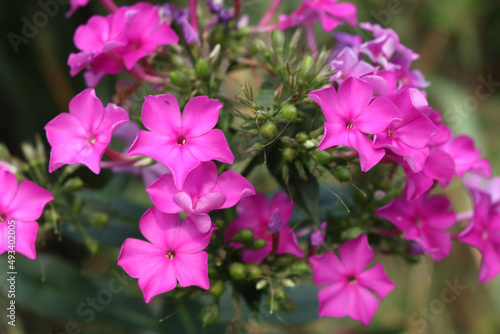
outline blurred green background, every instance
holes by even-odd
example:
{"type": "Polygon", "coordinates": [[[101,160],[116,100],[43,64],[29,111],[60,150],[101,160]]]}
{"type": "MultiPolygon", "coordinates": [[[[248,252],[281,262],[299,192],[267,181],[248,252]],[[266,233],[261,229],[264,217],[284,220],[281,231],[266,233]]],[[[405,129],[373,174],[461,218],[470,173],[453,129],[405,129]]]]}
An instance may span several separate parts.
{"type": "MultiPolygon", "coordinates": [[[[116,215],[108,230],[98,231],[109,246],[96,256],[89,256],[85,248],[71,241],[77,239],[70,230],[60,243],[48,240],[48,246],[34,262],[18,257],[17,327],[6,326],[5,307],[5,257],[0,255],[0,315],[0,333],[197,333],[201,328],[193,321],[205,300],[178,308],[167,305],[138,303],[137,281],[120,279],[122,270],[115,265],[122,236],[133,236],[138,233],[133,223],[122,223],[140,213],[144,206],[117,201],[103,196],[101,205],[116,206],[116,215]],[[101,311],[92,313],[89,306],[93,298],[106,298],[111,280],[124,288],[114,295],[101,311]]],[[[457,134],[467,134],[473,137],[485,156],[492,162],[494,174],[500,175],[500,2],[491,0],[357,0],[360,22],[369,21],[397,30],[403,43],[422,56],[412,67],[420,69],[431,83],[427,91],[430,105],[441,112],[457,134]]],[[[379,257],[397,286],[381,305],[369,329],[347,319],[317,319],[316,287],[305,286],[289,292],[298,307],[298,312],[273,315],[263,312],[260,316],[266,325],[256,325],[251,317],[241,327],[241,333],[468,333],[490,334],[500,333],[500,277],[482,286],[477,281],[480,256],[468,246],[456,244],[449,257],[437,264],[426,259],[413,267],[391,256],[379,257]],[[449,302],[449,284],[456,285],[453,301],[449,302]]],[[[97,1],[80,10],[70,19],[64,18],[69,6],[61,1],[41,1],[56,4],[45,21],[38,13],[44,9],[38,0],[0,1],[0,141],[6,143],[12,154],[20,156],[20,142],[33,140],[36,132],[44,136],[43,126],[58,114],[67,111],[68,100],[85,88],[82,76],[70,77],[66,61],[69,53],[75,51],[72,40],[74,30],[94,13],[106,14],[97,1]],[[8,37],[10,32],[22,36],[25,20],[32,21],[38,15],[40,27],[28,33],[16,52],[8,37]]],[[[457,180],[446,191],[459,211],[465,210],[471,205],[457,180]]],[[[223,299],[219,326],[203,330],[207,333],[222,333],[234,314],[228,297],[223,299]]],[[[243,0],[244,11],[250,13],[252,22],[258,21],[267,7],[268,0],[243,0]]],[[[109,101],[114,91],[114,79],[109,77],[102,81],[96,91],[103,101],[109,101]]],[[[96,188],[110,177],[107,173],[97,176],[84,172],[86,182],[96,188]]],[[[130,181],[126,176],[111,184],[108,194],[127,187],[130,181]]],[[[291,11],[299,2],[286,0],[282,11],[291,11]]],[[[133,198],[134,189],[123,196],[133,198]]],[[[117,1],[121,6],[131,1],[117,1]]]]}

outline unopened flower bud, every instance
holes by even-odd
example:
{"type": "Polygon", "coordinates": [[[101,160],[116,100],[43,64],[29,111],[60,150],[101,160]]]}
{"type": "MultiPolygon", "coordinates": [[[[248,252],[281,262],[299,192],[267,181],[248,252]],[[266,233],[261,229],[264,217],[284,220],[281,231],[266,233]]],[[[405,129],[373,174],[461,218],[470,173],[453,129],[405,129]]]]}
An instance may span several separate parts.
{"type": "Polygon", "coordinates": [[[212,283],[211,283],[208,293],[215,297],[219,297],[223,294],[225,290],[225,286],[223,281],[222,281],[219,280],[212,283]]]}
{"type": "Polygon", "coordinates": [[[210,77],[210,73],[211,71],[209,62],[205,59],[202,58],[197,60],[195,67],[195,71],[197,76],[202,79],[206,79],[210,77]]]}
{"type": "Polygon", "coordinates": [[[295,151],[291,148],[285,148],[283,152],[283,158],[288,161],[293,161],[295,157],[295,151]]]}
{"type": "Polygon", "coordinates": [[[249,263],[245,265],[246,269],[246,277],[250,279],[253,279],[258,278],[262,276],[262,271],[259,265],[258,265],[254,263],[249,263]]]}
{"type": "Polygon", "coordinates": [[[336,167],[333,172],[334,175],[339,181],[343,182],[350,181],[350,171],[348,167],[344,167],[338,166],[340,167],[336,167]]]}
{"type": "Polygon", "coordinates": [[[254,240],[252,249],[254,250],[258,250],[263,248],[267,245],[267,241],[265,239],[259,238],[254,240]]]}
{"type": "Polygon", "coordinates": [[[242,280],[245,276],[245,265],[244,265],[241,263],[234,263],[230,265],[229,270],[230,277],[237,281],[242,280]]]}
{"type": "Polygon", "coordinates": [[[262,134],[264,138],[269,139],[271,139],[275,137],[278,131],[277,127],[276,126],[273,122],[266,122],[260,129],[262,134]]]}
{"type": "Polygon", "coordinates": [[[281,110],[282,115],[285,119],[289,121],[294,120],[297,118],[297,107],[296,109],[295,105],[285,105],[281,110]]]}
{"type": "Polygon", "coordinates": [[[200,320],[204,327],[205,326],[209,326],[215,323],[217,319],[219,308],[218,304],[214,303],[213,303],[204,307],[200,313],[199,318],[200,316],[200,320]]]}
{"type": "Polygon", "coordinates": [[[283,227],[283,223],[279,209],[275,209],[272,214],[268,222],[268,228],[271,232],[276,233],[280,232],[281,231],[283,227]]]}

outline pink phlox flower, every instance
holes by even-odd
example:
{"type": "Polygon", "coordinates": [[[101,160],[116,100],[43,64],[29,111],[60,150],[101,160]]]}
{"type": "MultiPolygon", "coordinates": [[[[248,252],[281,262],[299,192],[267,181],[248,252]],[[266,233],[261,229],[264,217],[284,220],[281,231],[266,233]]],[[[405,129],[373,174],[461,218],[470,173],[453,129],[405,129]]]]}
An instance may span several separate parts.
{"type": "Polygon", "coordinates": [[[208,254],[204,250],[209,244],[212,232],[202,234],[188,217],[181,222],[178,214],[166,214],[152,207],[140,219],[139,228],[147,241],[127,237],[123,244],[118,259],[118,265],[122,267],[128,275],[137,279],[144,296],[144,300],[148,303],[157,295],[172,290],[177,286],[178,281],[181,287],[196,286],[206,290],[210,285],[208,275],[208,254]]]}
{"type": "Polygon", "coordinates": [[[339,249],[339,258],[331,251],[321,255],[310,257],[309,262],[312,267],[314,283],[319,286],[329,285],[318,292],[319,308],[319,317],[343,317],[347,316],[368,326],[379,305],[376,295],[382,300],[394,289],[395,285],[388,277],[382,265],[378,263],[372,268],[365,270],[376,255],[369,246],[366,234],[362,234],[357,237],[342,244],[339,249]]]}
{"type": "Polygon", "coordinates": [[[345,47],[351,48],[358,57],[359,53],[360,53],[359,48],[362,43],[362,37],[358,35],[352,35],[347,33],[341,32],[336,32],[338,33],[333,33],[333,37],[336,39],[336,43],[331,54],[331,58],[335,58],[345,47]]]}
{"type": "Polygon", "coordinates": [[[182,190],[187,174],[204,161],[216,160],[230,164],[235,160],[222,131],[218,129],[213,129],[217,122],[222,105],[217,99],[210,99],[206,96],[199,96],[192,99],[187,103],[181,116],[179,105],[175,96],[170,94],[164,95],[146,96],[142,112],[142,120],[144,125],[149,131],[140,130],[128,153],[130,156],[143,154],[163,163],[171,170],[177,188],[182,190]]]}
{"type": "MultiPolygon", "coordinates": [[[[112,168],[113,172],[122,173],[126,173],[142,177],[144,185],[147,187],[160,178],[164,174],[170,173],[170,170],[162,163],[157,163],[153,165],[144,167],[134,166],[118,166],[112,168]]],[[[113,137],[121,140],[125,142],[126,146],[123,152],[126,153],[136,138],[140,128],[138,124],[132,121],[129,121],[114,132],[113,137]]]]}
{"type": "Polygon", "coordinates": [[[424,96],[416,89],[411,88],[398,91],[397,93],[385,96],[397,106],[402,115],[402,119],[393,121],[388,126],[386,130],[376,135],[374,143],[374,148],[385,148],[402,157],[406,161],[412,172],[416,173],[422,170],[429,153],[429,148],[428,146],[432,136],[437,133],[437,126],[424,114],[420,110],[428,105],[424,96]]]}
{"type": "Polygon", "coordinates": [[[392,59],[392,63],[400,66],[394,70],[394,72],[399,82],[398,89],[409,88],[425,88],[429,86],[430,82],[426,81],[424,76],[420,70],[410,70],[411,62],[409,58],[404,56],[400,54],[396,54],[392,59]]]}
{"type": "Polygon", "coordinates": [[[452,246],[450,234],[445,230],[455,224],[456,220],[456,216],[454,212],[450,210],[450,203],[449,199],[443,196],[436,196],[430,197],[426,194],[411,202],[396,198],[387,205],[376,210],[375,214],[390,221],[402,232],[406,234],[405,240],[412,240],[419,243],[424,251],[432,257],[435,261],[439,261],[449,254],[452,246]]]}
{"type": "Polygon", "coordinates": [[[163,4],[159,5],[159,9],[162,19],[167,21],[170,25],[175,22],[181,25],[183,33],[183,37],[188,44],[192,44],[199,41],[199,35],[197,31],[193,27],[189,21],[189,9],[180,8],[173,4],[163,4]]]}
{"type": "Polygon", "coordinates": [[[345,22],[352,26],[357,26],[357,10],[354,4],[347,2],[341,3],[337,3],[337,0],[302,0],[303,4],[289,15],[280,15],[280,22],[279,27],[282,29],[286,29],[298,25],[310,26],[316,22],[320,22],[323,29],[327,32],[331,31],[338,26],[343,24],[345,22]]]}
{"type": "Polygon", "coordinates": [[[474,246],[482,253],[482,259],[479,276],[479,282],[485,282],[492,279],[500,273],[500,212],[498,203],[495,203],[489,193],[483,191],[471,190],[473,194],[474,204],[474,214],[469,226],[459,235],[459,240],[474,246]]]}
{"type": "Polygon", "coordinates": [[[364,134],[375,134],[385,131],[390,122],[400,118],[401,114],[395,105],[384,97],[373,97],[373,89],[367,82],[351,77],[342,82],[337,92],[333,86],[314,91],[308,94],[321,108],[326,118],[325,127],[325,133],[318,148],[323,150],[333,146],[341,145],[354,148],[359,154],[361,170],[367,171],[380,161],[386,152],[382,149],[373,148],[373,142],[364,134]]]}
{"type": "Polygon", "coordinates": [[[162,22],[157,7],[148,3],[140,2],[130,7],[125,6],[121,7],[115,12],[104,17],[100,16],[92,16],[88,22],[77,29],[74,36],[75,45],[82,52],[69,54],[68,64],[71,68],[70,72],[73,77],[82,70],[87,69],[86,81],[94,87],[104,74],[116,74],[125,69],[131,70],[138,60],[153,53],[158,46],[177,43],[179,38],[166,22],[162,22]]]}
{"type": "Polygon", "coordinates": [[[133,67],[138,60],[153,53],[158,46],[178,43],[179,38],[167,23],[161,21],[160,15],[158,7],[148,3],[140,2],[130,7],[121,7],[115,14],[119,20],[125,22],[124,33],[127,39],[127,44],[123,47],[117,48],[117,52],[122,56],[125,68],[129,70],[133,67]]]}
{"type": "Polygon", "coordinates": [[[45,127],[46,132],[49,143],[52,147],[50,157],[49,168],[49,172],[52,172],[66,164],[83,164],[96,174],[100,173],[100,163],[103,155],[111,140],[114,131],[129,120],[128,114],[121,108],[111,103],[104,108],[102,102],[96,97],[94,89],[88,88],[77,95],[69,102],[69,113],[61,113],[48,123],[45,127]]]}
{"type": "Polygon", "coordinates": [[[167,213],[175,213],[186,212],[201,232],[206,232],[213,226],[210,217],[207,213],[213,210],[229,208],[235,205],[241,198],[255,194],[255,190],[251,183],[239,174],[233,171],[228,171],[224,172],[218,176],[218,172],[217,167],[214,162],[210,161],[201,163],[188,174],[184,182],[183,187],[179,189],[175,186],[175,182],[171,174],[165,174],[146,189],[156,207],[160,210],[167,213]]]}
{"type": "Polygon", "coordinates": [[[484,158],[480,158],[481,151],[475,148],[474,140],[470,137],[465,135],[460,135],[453,138],[439,147],[441,150],[447,153],[454,159],[455,171],[456,176],[461,178],[467,172],[473,173],[486,178],[492,178],[492,171],[491,166],[488,160],[484,158]]]}
{"type": "MultiPolygon", "coordinates": [[[[278,212],[281,217],[282,227],[279,233],[279,242],[276,254],[288,253],[299,257],[303,257],[303,252],[300,248],[293,230],[287,223],[288,223],[292,216],[294,206],[290,199],[285,192],[279,192],[273,198],[271,204],[264,194],[258,192],[256,195],[243,198],[236,206],[237,210],[238,218],[232,221],[227,228],[224,238],[225,241],[230,241],[233,236],[239,231],[243,229],[251,229],[254,233],[254,238],[261,238],[267,241],[266,246],[259,250],[243,250],[243,261],[247,263],[249,262],[260,263],[271,253],[273,239],[272,232],[269,228],[269,223],[273,215],[278,212]]],[[[242,248],[241,244],[232,243],[231,245],[236,248],[242,248]]]]}
{"type": "Polygon", "coordinates": [[[351,76],[357,78],[374,70],[373,66],[360,59],[359,55],[353,49],[349,47],[345,47],[331,62],[331,70],[336,73],[330,77],[330,82],[336,82],[340,84],[342,81],[351,76]]]}
{"type": "Polygon", "coordinates": [[[70,9],[66,14],[65,16],[68,17],[72,16],[79,8],[84,7],[88,4],[90,0],[69,0],[70,8],[70,9]]]}
{"type": "Polygon", "coordinates": [[[25,256],[30,259],[36,258],[36,252],[35,245],[38,228],[38,223],[35,221],[42,215],[45,205],[54,199],[51,193],[30,181],[24,180],[19,185],[16,176],[6,169],[0,166],[0,183],[2,187],[0,194],[0,254],[12,250],[25,256]],[[15,241],[13,249],[10,248],[9,235],[15,237],[15,241]],[[10,230],[15,231],[15,234],[9,233],[10,230]]]}
{"type": "Polygon", "coordinates": [[[490,196],[493,203],[495,204],[499,204],[499,210],[500,208],[500,177],[497,177],[490,180],[487,180],[482,177],[474,175],[469,175],[464,180],[465,185],[474,196],[478,191],[486,193],[490,196]]]}
{"type": "Polygon", "coordinates": [[[374,40],[368,41],[362,44],[360,48],[361,52],[365,53],[372,61],[383,66],[386,70],[395,71],[401,69],[402,65],[406,66],[406,64],[401,64],[401,58],[410,63],[419,58],[419,55],[414,52],[400,43],[398,34],[393,30],[389,28],[385,29],[379,25],[366,22],[360,24],[360,27],[364,29],[372,32],[374,36],[374,40]],[[397,55],[401,56],[395,64],[392,57],[397,55]]]}
{"type": "Polygon", "coordinates": [[[127,44],[127,39],[124,33],[124,20],[117,19],[114,13],[104,17],[96,15],[91,17],[86,24],[79,26],[76,30],[74,36],[74,41],[75,45],[81,52],[76,54],[72,52],[68,59],[68,64],[71,68],[70,73],[73,77],[83,69],[87,69],[96,75],[101,72],[111,74],[116,74],[122,71],[123,67],[120,57],[112,50],[127,44]]]}

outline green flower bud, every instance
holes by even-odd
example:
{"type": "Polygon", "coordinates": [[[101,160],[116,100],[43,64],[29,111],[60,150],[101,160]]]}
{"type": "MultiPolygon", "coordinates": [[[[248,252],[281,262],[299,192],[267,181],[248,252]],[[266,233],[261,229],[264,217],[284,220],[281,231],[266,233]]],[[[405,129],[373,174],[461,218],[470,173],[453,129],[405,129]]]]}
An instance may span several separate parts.
{"type": "Polygon", "coordinates": [[[278,130],[276,126],[273,122],[266,122],[260,129],[262,134],[264,138],[269,139],[271,139],[275,137],[278,132],[278,130]]]}
{"type": "Polygon", "coordinates": [[[296,135],[296,140],[299,142],[304,142],[309,139],[309,137],[306,133],[302,132],[301,132],[296,135]]]}
{"type": "Polygon", "coordinates": [[[98,253],[99,249],[99,244],[95,239],[89,238],[87,239],[86,240],[86,244],[89,251],[91,255],[95,255],[98,253]]]}
{"type": "Polygon", "coordinates": [[[225,289],[225,285],[223,281],[218,280],[211,284],[209,289],[208,292],[210,294],[215,297],[219,297],[224,293],[225,289]]]}
{"type": "Polygon", "coordinates": [[[273,293],[274,293],[274,298],[278,300],[283,300],[287,297],[284,288],[281,286],[275,286],[273,293]]]}
{"type": "Polygon", "coordinates": [[[283,152],[283,158],[288,161],[293,161],[295,157],[295,152],[294,150],[290,148],[286,148],[283,152]]]}
{"type": "Polygon", "coordinates": [[[286,105],[281,109],[282,115],[285,119],[289,121],[294,120],[297,118],[297,108],[293,105],[286,105]]]}
{"type": "Polygon", "coordinates": [[[84,185],[82,180],[79,178],[77,176],[66,181],[63,186],[63,189],[71,191],[75,191],[81,189],[83,186],[84,185]]]}
{"type": "Polygon", "coordinates": [[[326,164],[328,164],[331,160],[332,159],[332,155],[325,151],[317,150],[314,153],[314,155],[318,162],[323,165],[326,164]]]}
{"type": "Polygon", "coordinates": [[[172,85],[173,85],[180,88],[184,87],[188,82],[188,80],[183,74],[178,71],[174,71],[169,74],[169,76],[170,80],[172,85]]]}
{"type": "Polygon", "coordinates": [[[105,213],[101,212],[97,212],[93,214],[92,215],[89,220],[90,220],[91,224],[98,227],[102,227],[106,226],[109,221],[109,216],[105,213]]]}
{"type": "Polygon", "coordinates": [[[271,36],[274,48],[277,53],[282,53],[284,49],[285,40],[285,36],[283,32],[279,29],[274,29],[271,35],[271,36]]]}
{"type": "Polygon", "coordinates": [[[218,314],[219,308],[218,304],[214,303],[213,303],[204,307],[201,311],[199,316],[200,320],[204,327],[212,325],[216,322],[218,314]]]}
{"type": "Polygon", "coordinates": [[[210,64],[206,59],[200,58],[196,63],[195,68],[195,72],[198,77],[202,79],[207,79],[209,78],[211,73],[210,64]]]}
{"type": "Polygon", "coordinates": [[[334,176],[339,180],[339,181],[344,182],[350,181],[350,169],[347,167],[336,167],[333,171],[334,176]]]}
{"type": "Polygon", "coordinates": [[[258,265],[254,263],[249,263],[245,265],[246,269],[246,277],[250,279],[253,279],[258,278],[262,276],[262,271],[259,265],[258,265]]]}
{"type": "Polygon", "coordinates": [[[273,264],[279,267],[287,267],[292,264],[292,262],[296,260],[297,258],[297,257],[291,254],[280,254],[282,255],[278,255],[273,264]]]}
{"type": "Polygon", "coordinates": [[[312,56],[310,55],[306,55],[303,60],[301,67],[300,74],[299,74],[301,78],[305,78],[309,75],[311,71],[314,66],[314,60],[312,56]]]}
{"type": "Polygon", "coordinates": [[[239,242],[245,244],[245,245],[252,244],[254,240],[254,234],[252,230],[248,229],[242,229],[236,233],[232,240],[236,241],[234,242],[239,242]]]}
{"type": "Polygon", "coordinates": [[[237,281],[242,280],[245,276],[245,265],[244,265],[241,263],[234,263],[230,265],[229,269],[229,273],[232,278],[237,281]]]}
{"type": "Polygon", "coordinates": [[[290,269],[292,274],[297,275],[301,275],[309,273],[311,271],[311,267],[310,266],[307,262],[300,260],[301,261],[294,262],[290,269]]]}
{"type": "Polygon", "coordinates": [[[267,245],[267,241],[265,239],[259,238],[254,240],[252,249],[254,250],[258,250],[261,249],[267,245]]]}

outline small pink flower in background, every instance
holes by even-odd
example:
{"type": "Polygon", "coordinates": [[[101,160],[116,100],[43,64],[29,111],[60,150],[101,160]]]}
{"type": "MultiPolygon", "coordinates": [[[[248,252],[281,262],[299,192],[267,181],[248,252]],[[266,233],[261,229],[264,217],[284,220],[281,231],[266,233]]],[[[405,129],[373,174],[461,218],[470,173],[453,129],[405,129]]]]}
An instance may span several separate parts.
{"type": "Polygon", "coordinates": [[[487,192],[471,189],[473,195],[474,205],[474,214],[469,226],[459,235],[459,240],[474,246],[482,253],[482,259],[479,276],[479,282],[485,282],[492,279],[500,273],[500,215],[499,204],[494,202],[491,195],[487,192]]]}
{"type": "Polygon", "coordinates": [[[321,255],[310,257],[308,262],[312,265],[314,283],[319,286],[329,285],[318,292],[319,306],[319,316],[342,317],[348,316],[353,319],[360,321],[366,326],[368,326],[379,305],[379,300],[373,295],[375,294],[382,300],[394,289],[395,285],[388,277],[380,262],[370,269],[364,270],[374,258],[375,254],[370,247],[366,235],[362,235],[341,245],[339,249],[339,259],[332,251],[321,255]]]}
{"type": "Polygon", "coordinates": [[[19,184],[15,175],[0,166],[0,184],[2,188],[0,192],[0,254],[10,250],[8,241],[9,229],[9,222],[14,220],[15,232],[15,240],[14,251],[22,254],[30,259],[36,258],[35,244],[38,230],[38,223],[35,221],[42,215],[45,205],[54,199],[51,193],[47,190],[27,180],[23,181],[19,184]]]}
{"type": "Polygon", "coordinates": [[[356,26],[357,22],[357,10],[354,4],[347,2],[337,3],[337,0],[302,0],[303,4],[288,16],[284,15],[280,17],[280,21],[279,28],[286,29],[296,25],[303,25],[310,26],[319,20],[323,29],[327,32],[331,31],[338,26],[342,25],[344,21],[352,26],[356,26]]]}
{"type": "Polygon", "coordinates": [[[234,206],[241,198],[255,194],[255,190],[251,183],[239,174],[233,171],[227,171],[218,176],[218,172],[217,167],[214,162],[210,161],[201,163],[188,174],[181,189],[177,189],[172,175],[168,174],[164,175],[146,189],[156,207],[160,210],[167,213],[175,213],[186,212],[201,232],[206,233],[211,229],[212,225],[210,217],[207,213],[212,210],[228,208],[234,206]]]}
{"type": "Polygon", "coordinates": [[[154,52],[159,45],[176,44],[179,40],[179,38],[166,22],[161,22],[159,8],[149,3],[139,2],[130,7],[122,7],[114,14],[117,20],[125,23],[123,32],[127,40],[127,44],[123,47],[117,48],[117,52],[123,57],[123,62],[126,68],[130,70],[138,60],[154,52]]]}
{"type": "Polygon", "coordinates": [[[425,253],[429,254],[436,262],[448,256],[452,247],[451,238],[446,229],[454,225],[456,221],[456,216],[454,212],[449,210],[451,204],[449,199],[443,196],[439,196],[427,197],[427,194],[411,202],[395,198],[387,205],[376,210],[375,214],[392,222],[401,232],[406,233],[405,240],[413,240],[419,243],[425,253]]]}
{"type": "Polygon", "coordinates": [[[52,147],[50,157],[49,168],[49,172],[52,172],[66,164],[76,164],[80,163],[85,165],[92,171],[98,175],[100,171],[100,163],[103,155],[111,140],[112,135],[115,130],[129,120],[128,114],[121,108],[113,104],[109,104],[104,109],[102,102],[96,97],[94,89],[88,88],[73,98],[69,104],[69,113],[64,113],[60,114],[48,123],[45,127],[46,132],[49,143],[52,147]]]}
{"type": "Polygon", "coordinates": [[[66,17],[69,17],[73,15],[78,9],[87,5],[88,4],[90,0],[69,0],[70,8],[70,10],[66,13],[66,17]]]}
{"type": "Polygon", "coordinates": [[[405,89],[397,92],[386,97],[397,106],[402,115],[402,119],[393,121],[388,126],[386,131],[380,133],[375,136],[374,148],[385,148],[397,155],[402,156],[404,160],[414,173],[421,171],[429,154],[429,148],[428,146],[432,136],[437,132],[437,126],[424,114],[420,112],[421,108],[427,107],[427,101],[420,91],[416,89],[405,89]]]}
{"type": "Polygon", "coordinates": [[[465,178],[464,183],[469,190],[473,196],[479,192],[483,192],[491,196],[491,199],[494,204],[498,204],[498,209],[500,209],[500,177],[497,177],[490,180],[487,180],[479,176],[472,175],[465,178]]]}
{"type": "Polygon", "coordinates": [[[440,147],[441,150],[449,154],[454,159],[455,173],[457,177],[461,178],[467,172],[479,175],[486,178],[492,177],[492,171],[491,166],[488,160],[484,158],[480,158],[481,151],[475,148],[475,144],[473,139],[465,135],[461,135],[451,139],[440,147]]]}
{"type": "MultiPolygon", "coordinates": [[[[294,206],[289,197],[283,192],[279,192],[273,198],[271,204],[264,194],[258,192],[256,195],[243,198],[236,206],[238,218],[232,221],[228,227],[224,236],[224,240],[229,241],[239,231],[243,229],[251,229],[254,233],[254,238],[261,238],[267,241],[266,246],[259,250],[243,250],[243,258],[244,262],[249,262],[260,263],[271,253],[273,246],[273,231],[270,230],[269,224],[272,219],[271,227],[275,228],[279,225],[282,230],[274,232],[279,234],[279,243],[276,252],[278,254],[289,253],[302,258],[303,252],[299,246],[295,235],[291,227],[287,225],[292,216],[294,206]],[[281,219],[281,224],[275,224],[277,219],[281,219]],[[275,216],[279,213],[280,218],[275,216]]],[[[238,248],[242,248],[240,244],[234,244],[233,247],[238,248]]]]}
{"type": "Polygon", "coordinates": [[[128,155],[146,155],[166,165],[171,171],[177,188],[182,190],[187,174],[204,161],[217,160],[226,163],[233,164],[234,158],[222,131],[218,129],[213,129],[217,122],[222,105],[218,100],[210,99],[206,96],[195,97],[186,104],[182,116],[179,107],[177,99],[171,94],[152,96],[146,96],[142,112],[142,119],[144,126],[151,131],[141,130],[129,151],[128,155]]]}
{"type": "Polygon", "coordinates": [[[331,62],[331,70],[336,73],[330,77],[330,82],[336,82],[340,84],[343,80],[351,76],[357,78],[361,77],[361,76],[371,72],[375,69],[373,66],[360,59],[359,54],[349,47],[346,47],[341,51],[336,56],[331,62]]]}
{"type": "Polygon", "coordinates": [[[149,303],[154,296],[174,289],[177,285],[177,280],[182,287],[195,285],[203,289],[208,289],[210,285],[208,277],[208,253],[202,250],[208,246],[211,238],[211,233],[201,233],[189,218],[184,219],[181,225],[179,214],[165,214],[152,207],[142,216],[139,225],[140,230],[148,241],[129,238],[124,241],[118,259],[118,263],[131,277],[138,278],[138,284],[143,292],[145,301],[149,303]]]}
{"type": "Polygon", "coordinates": [[[337,92],[333,86],[314,91],[308,94],[321,108],[326,118],[325,127],[325,133],[318,147],[321,150],[340,145],[354,148],[359,154],[361,170],[367,171],[380,161],[385,154],[385,150],[373,148],[373,142],[364,134],[375,134],[385,131],[390,122],[400,119],[401,114],[395,105],[384,97],[373,97],[373,89],[367,82],[351,77],[342,82],[337,92]]]}

